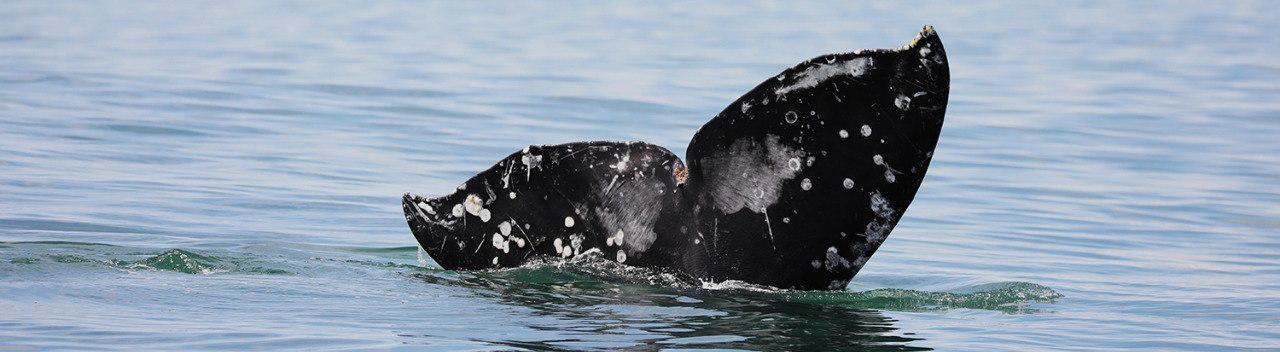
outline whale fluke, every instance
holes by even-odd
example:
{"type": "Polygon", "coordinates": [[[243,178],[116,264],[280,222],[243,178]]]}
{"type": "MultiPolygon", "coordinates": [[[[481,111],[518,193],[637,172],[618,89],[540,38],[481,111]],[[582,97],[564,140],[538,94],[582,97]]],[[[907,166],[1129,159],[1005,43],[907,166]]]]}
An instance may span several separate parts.
{"type": "Polygon", "coordinates": [[[680,210],[678,173],[684,172],[685,166],[676,156],[664,148],[640,142],[582,142],[549,146],[530,146],[503,159],[494,166],[467,181],[451,195],[430,200],[407,193],[403,199],[406,218],[419,243],[441,266],[451,269],[474,269],[517,266],[534,255],[574,257],[593,251],[620,262],[634,264],[648,261],[639,254],[647,253],[661,234],[678,224],[692,225],[689,215],[680,210]]]}
{"type": "Polygon", "coordinates": [[[895,50],[865,50],[814,57],[762,82],[714,117],[695,134],[686,152],[688,166],[667,149],[642,142],[588,142],[528,147],[509,156],[462,184],[454,194],[430,199],[408,194],[402,199],[407,222],[418,241],[433,259],[447,269],[475,269],[517,266],[536,256],[574,257],[593,252],[624,264],[668,269],[708,281],[735,280],[783,288],[840,290],[854,277],[901,218],[922,183],[941,130],[949,92],[949,70],[942,42],[928,25],[909,44],[895,50]]]}

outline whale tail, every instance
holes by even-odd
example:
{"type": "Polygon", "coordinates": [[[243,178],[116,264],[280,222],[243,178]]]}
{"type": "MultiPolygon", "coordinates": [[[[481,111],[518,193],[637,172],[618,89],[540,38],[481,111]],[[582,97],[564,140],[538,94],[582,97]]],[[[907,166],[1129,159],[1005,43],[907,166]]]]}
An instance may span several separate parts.
{"type": "Polygon", "coordinates": [[[532,256],[572,257],[595,252],[608,259],[639,266],[671,268],[695,277],[713,280],[733,279],[771,286],[810,289],[837,289],[845,286],[873,254],[904,213],[922,183],[941,130],[949,92],[949,68],[941,39],[928,25],[908,44],[893,50],[866,50],[815,57],[765,80],[702,126],[687,148],[687,165],[666,149],[641,142],[588,142],[530,147],[509,156],[467,181],[452,195],[429,199],[407,194],[403,199],[406,218],[419,243],[443,268],[470,269],[517,266],[532,256]]]}
{"type": "Polygon", "coordinates": [[[925,27],[912,42],[896,50],[868,50],[821,56],[805,61],[758,85],[721,112],[696,133],[686,152],[690,167],[689,192],[698,194],[696,216],[699,232],[712,238],[708,272],[722,273],[724,277],[780,287],[841,288],[857,273],[899,220],[922,183],[941,130],[949,92],[949,71],[943,45],[932,27],[925,27]]]}

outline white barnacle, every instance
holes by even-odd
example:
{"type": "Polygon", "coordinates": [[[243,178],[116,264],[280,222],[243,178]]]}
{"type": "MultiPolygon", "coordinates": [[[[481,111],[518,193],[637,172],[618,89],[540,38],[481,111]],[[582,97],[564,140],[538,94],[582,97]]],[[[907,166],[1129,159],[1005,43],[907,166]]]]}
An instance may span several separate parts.
{"type": "Polygon", "coordinates": [[[482,222],[487,222],[489,221],[491,217],[491,213],[489,209],[481,209],[478,214],[478,216],[482,222]]]}
{"type": "Polygon", "coordinates": [[[575,223],[575,220],[570,216],[566,216],[564,222],[565,227],[573,227],[575,223]]]}
{"type": "Polygon", "coordinates": [[[838,133],[840,138],[848,138],[849,134],[847,131],[848,130],[841,129],[838,133]]]}
{"type": "Polygon", "coordinates": [[[537,168],[541,168],[540,164],[542,160],[542,155],[535,155],[530,153],[529,147],[524,148],[524,155],[520,158],[526,167],[526,182],[531,178],[532,169],[537,168]]]}
{"type": "Polygon", "coordinates": [[[867,137],[871,136],[872,131],[871,127],[868,125],[863,125],[861,128],[861,132],[862,136],[867,137]]]}
{"type": "Polygon", "coordinates": [[[504,236],[510,236],[511,232],[512,225],[511,223],[507,221],[502,221],[498,226],[500,233],[504,236]]]}
{"type": "Polygon", "coordinates": [[[456,204],[452,209],[452,216],[455,217],[460,217],[464,215],[464,206],[461,204],[456,204]]]}
{"type": "Polygon", "coordinates": [[[849,178],[845,178],[843,181],[843,186],[847,189],[851,189],[853,188],[855,184],[853,180],[849,178]]]}
{"type": "Polygon", "coordinates": [[[482,199],[478,196],[474,194],[469,194],[465,199],[463,204],[467,213],[478,216],[481,209],[483,209],[483,203],[482,199]]]}
{"type": "Polygon", "coordinates": [[[868,222],[864,236],[868,243],[881,243],[884,239],[890,228],[889,224],[881,224],[876,221],[868,222]]]}
{"type": "Polygon", "coordinates": [[[517,237],[513,237],[512,240],[513,241],[517,244],[517,247],[523,248],[525,245],[525,241],[523,238],[517,237]]]}
{"type": "Polygon", "coordinates": [[[801,164],[799,159],[797,158],[792,158],[788,161],[788,165],[791,170],[796,171],[800,170],[801,164]]]}
{"type": "Polygon", "coordinates": [[[614,235],[607,238],[605,243],[609,246],[617,245],[620,246],[622,245],[625,234],[623,230],[619,229],[614,235]]]}
{"type": "Polygon", "coordinates": [[[626,262],[627,256],[623,250],[619,250],[616,255],[616,259],[618,263],[622,263],[626,262]]]}
{"type": "Polygon", "coordinates": [[[579,234],[575,234],[570,236],[570,248],[572,248],[572,253],[576,256],[580,254],[583,246],[582,245],[585,237],[579,234]]]}
{"type": "Polygon", "coordinates": [[[798,116],[796,112],[793,111],[789,111],[785,113],[784,117],[786,122],[790,124],[794,123],[798,120],[798,116]]]}
{"type": "Polygon", "coordinates": [[[889,201],[878,191],[871,194],[869,201],[870,208],[876,215],[882,218],[889,219],[894,216],[894,211],[889,204],[889,201]]]}
{"type": "Polygon", "coordinates": [[[911,98],[904,95],[899,95],[894,102],[895,106],[902,110],[907,110],[910,106],[911,98]]]}
{"type": "Polygon", "coordinates": [[[494,257],[492,260],[492,264],[496,266],[497,264],[498,266],[498,257],[494,257]]]}
{"type": "Polygon", "coordinates": [[[510,199],[514,199],[516,198],[516,194],[513,190],[513,192],[509,192],[509,197],[510,199]]]}
{"type": "Polygon", "coordinates": [[[827,249],[825,256],[825,265],[828,270],[836,270],[841,267],[845,267],[846,268],[850,266],[850,264],[847,259],[840,255],[836,247],[832,246],[827,249]]]}
{"type": "Polygon", "coordinates": [[[498,233],[494,233],[491,239],[491,243],[495,248],[499,248],[503,247],[501,246],[505,241],[502,236],[502,235],[498,233]]]}
{"type": "Polygon", "coordinates": [[[882,156],[878,154],[877,154],[873,156],[873,163],[876,165],[884,165],[884,161],[882,156]]]}
{"type": "Polygon", "coordinates": [[[626,170],[627,164],[629,161],[629,154],[624,154],[621,158],[621,160],[615,164],[609,165],[610,167],[615,169],[620,172],[626,170]]]}
{"type": "Polygon", "coordinates": [[[805,178],[800,182],[800,187],[804,190],[810,190],[812,187],[812,183],[810,179],[809,178],[805,178]]]}

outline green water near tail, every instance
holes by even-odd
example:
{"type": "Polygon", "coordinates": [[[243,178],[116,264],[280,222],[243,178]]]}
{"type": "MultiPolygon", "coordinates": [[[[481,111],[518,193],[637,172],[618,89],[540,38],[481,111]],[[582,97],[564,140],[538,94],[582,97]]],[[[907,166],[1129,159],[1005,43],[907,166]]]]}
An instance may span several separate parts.
{"type": "Polygon", "coordinates": [[[896,288],[884,288],[861,291],[793,291],[734,282],[708,283],[674,273],[622,265],[615,262],[589,257],[572,261],[553,259],[537,261],[523,267],[499,270],[460,272],[432,268],[416,260],[417,247],[373,248],[300,246],[309,249],[323,249],[329,253],[307,255],[289,254],[294,249],[268,246],[254,247],[265,252],[210,250],[213,254],[178,248],[157,251],[93,243],[3,242],[9,264],[20,270],[56,270],[53,265],[74,265],[88,268],[167,272],[195,275],[285,275],[327,276],[351,270],[381,270],[402,273],[407,277],[435,284],[481,290],[489,289],[570,287],[577,290],[604,292],[622,289],[686,295],[733,295],[793,303],[900,311],[927,311],[965,308],[1014,313],[1033,313],[1038,310],[1029,306],[1035,303],[1052,303],[1064,296],[1047,286],[1024,282],[1000,282],[936,292],[896,288]],[[342,253],[374,256],[361,258],[343,258],[342,253]]]}
{"type": "Polygon", "coordinates": [[[935,292],[890,288],[875,289],[861,292],[807,292],[791,294],[790,299],[796,302],[800,302],[825,305],[836,305],[857,308],[897,311],[924,311],[963,308],[999,311],[1009,313],[1033,313],[1040,310],[1029,306],[1033,303],[1053,303],[1064,296],[1051,288],[1041,285],[1025,282],[1001,282],[961,288],[943,292],[935,292]]]}
{"type": "Polygon", "coordinates": [[[189,250],[177,248],[156,252],[95,243],[63,242],[42,242],[7,242],[5,247],[14,251],[9,262],[26,266],[39,265],[43,263],[76,264],[92,267],[170,272],[189,274],[246,273],[274,275],[289,275],[290,271],[270,267],[271,263],[264,263],[262,259],[249,256],[232,256],[224,257],[202,254],[189,250]],[[73,253],[63,253],[69,250],[73,253]]]}

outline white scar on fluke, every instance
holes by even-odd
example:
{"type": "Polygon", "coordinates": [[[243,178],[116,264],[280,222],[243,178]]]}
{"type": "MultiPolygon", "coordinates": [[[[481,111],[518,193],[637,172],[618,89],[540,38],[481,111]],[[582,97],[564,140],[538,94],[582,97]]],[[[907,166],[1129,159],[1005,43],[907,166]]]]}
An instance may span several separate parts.
{"type": "Polygon", "coordinates": [[[735,213],[743,209],[760,212],[777,202],[784,180],[792,179],[802,169],[799,159],[805,157],[805,153],[782,144],[777,135],[768,135],[763,142],[756,142],[750,139],[739,140],[730,146],[726,152],[706,158],[702,161],[713,174],[708,177],[725,181],[709,184],[713,194],[718,195],[714,199],[715,207],[725,213],[735,213]]]}
{"type": "Polygon", "coordinates": [[[796,74],[793,78],[794,82],[788,85],[775,89],[775,94],[781,96],[796,90],[812,88],[833,77],[840,75],[860,76],[865,73],[872,63],[871,58],[857,58],[838,63],[815,63],[804,71],[796,74]]]}

